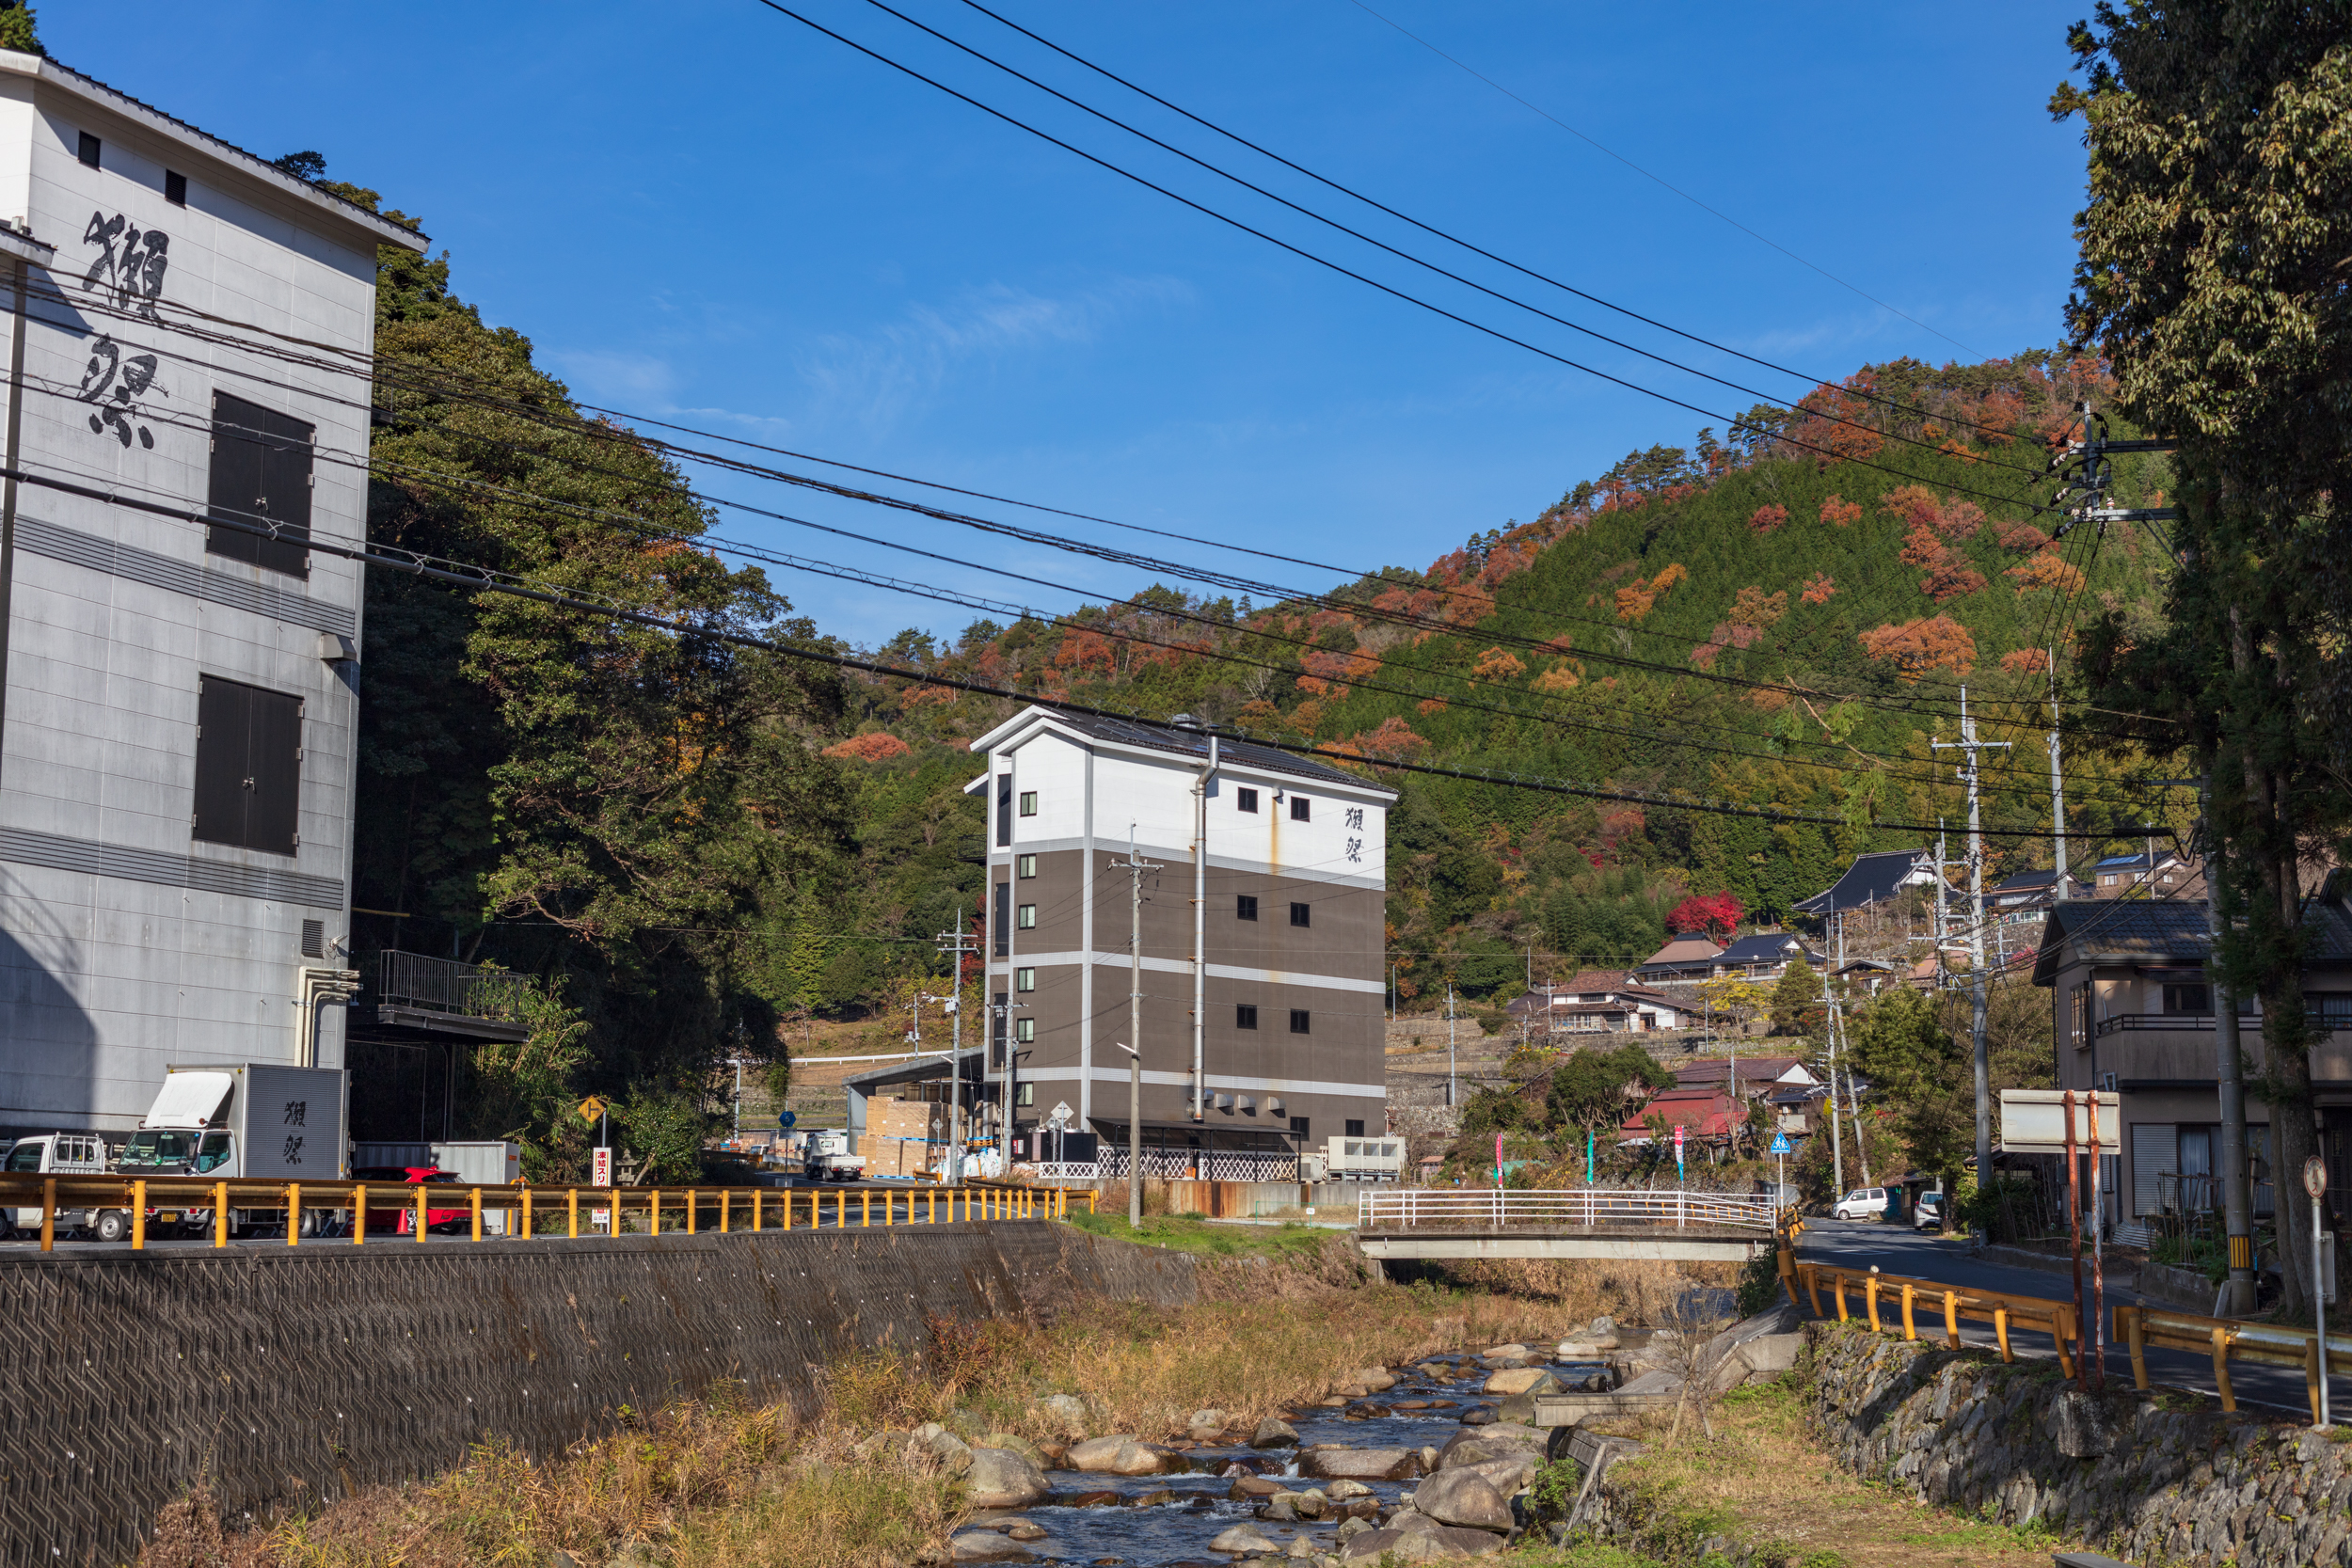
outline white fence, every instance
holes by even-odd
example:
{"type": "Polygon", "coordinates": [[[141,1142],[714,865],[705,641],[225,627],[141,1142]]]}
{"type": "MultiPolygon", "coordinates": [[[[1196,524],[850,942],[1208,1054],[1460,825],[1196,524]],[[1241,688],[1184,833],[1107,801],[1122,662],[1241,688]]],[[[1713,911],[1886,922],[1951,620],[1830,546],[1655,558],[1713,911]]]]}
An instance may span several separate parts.
{"type": "MultiPolygon", "coordinates": [[[[1291,1152],[1168,1148],[1146,1146],[1142,1151],[1142,1170],[1147,1179],[1252,1181],[1298,1180],[1298,1156],[1291,1152]]],[[[1100,1147],[1099,1172],[1104,1179],[1124,1179],[1127,1174],[1127,1147],[1105,1141],[1100,1147]]]]}
{"type": "Polygon", "coordinates": [[[1589,1189],[1549,1190],[1435,1189],[1370,1187],[1358,1195],[1359,1228],[1551,1227],[1586,1228],[1614,1226],[1734,1227],[1771,1233],[1776,1219],[1771,1196],[1665,1189],[1653,1191],[1589,1189]]]}

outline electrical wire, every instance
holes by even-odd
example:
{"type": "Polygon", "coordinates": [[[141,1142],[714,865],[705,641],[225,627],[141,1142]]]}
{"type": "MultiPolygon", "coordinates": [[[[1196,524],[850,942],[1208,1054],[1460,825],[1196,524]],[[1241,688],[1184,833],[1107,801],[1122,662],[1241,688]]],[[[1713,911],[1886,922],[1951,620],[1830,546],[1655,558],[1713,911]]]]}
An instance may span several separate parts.
{"type": "MultiPolygon", "coordinates": [[[[1730,431],[1768,435],[1782,443],[1835,459],[1910,479],[1917,476],[1781,433],[1758,430],[1747,422],[1615,375],[1551,351],[1369,277],[1194,200],[993,107],[816,22],[775,0],[756,2],[868,57],[1087,161],[1216,220],[1419,309],[1641,395],[1724,423],[1730,431]]],[[[2005,505],[2023,505],[2034,512],[2050,510],[2046,506],[1961,485],[1959,492],[2005,505]]]]}
{"type": "Polygon", "coordinates": [[[1357,8],[1438,56],[1677,197],[1882,309],[1969,353],[1981,356],[1980,352],[1867,293],[1729,216],[1638,165],[1506,87],[1359,0],[1350,0],[1357,8]]]}
{"type": "MultiPolygon", "coordinates": [[[[1533,280],[1546,284],[1618,314],[1668,333],[1691,342],[1746,361],[1750,363],[1799,380],[1813,382],[1821,388],[1833,385],[1828,378],[1795,370],[1744,352],[1728,345],[1674,326],[1667,323],[1613,302],[1499,255],[1457,235],[1426,223],[1344,184],[1330,179],[1217,123],[1204,118],[1065,47],[975,0],[962,0],[963,4],[1047,49],[1168,110],[1217,135],[1339,193],[1435,237],[1505,267],[1533,280]]],[[[1840,388],[1848,395],[1868,402],[1878,404],[1893,411],[1918,414],[1924,417],[1947,419],[1949,423],[1996,436],[2005,440],[2013,438],[2013,432],[1981,424],[1972,420],[1954,419],[1870,391],[1850,388],[1840,388]]],[[[956,40],[945,39],[945,35],[933,34],[951,43],[956,40]]],[[[1879,301],[1871,300],[1883,308],[1892,309],[1879,301]]],[[[868,0],[880,6],[881,0],[868,0]]],[[[921,23],[913,23],[917,26],[923,26],[921,23]]],[[[893,9],[892,15],[901,14],[893,9]]],[[[1678,365],[1675,368],[1689,369],[1678,365]]]]}
{"type": "MultiPolygon", "coordinates": [[[[684,612],[656,613],[573,587],[547,587],[502,569],[390,546],[349,546],[312,537],[302,540],[309,550],[476,591],[499,594],[661,633],[771,654],[781,657],[957,689],[1008,701],[1168,729],[1167,723],[1137,712],[1059,699],[1039,704],[1036,695],[991,683],[918,671],[839,652],[684,620],[684,612]]],[[[1252,744],[1291,754],[1369,768],[1586,799],[1608,800],[1669,810],[1838,828],[1853,826],[1842,816],[1651,791],[1627,790],[1486,768],[1455,768],[1366,756],[1334,747],[1303,744],[1244,730],[1241,736],[1252,744]]],[[[294,537],[281,526],[151,502],[21,467],[0,467],[0,479],[204,527],[231,529],[253,536],[282,541],[294,537]]],[[[1875,819],[1870,825],[1883,831],[1928,832],[1925,824],[1875,819]]],[[[2040,832],[1986,829],[1983,836],[2042,837],[2040,832]]]]}
{"type": "MultiPolygon", "coordinates": [[[[1268,189],[1136,127],[1059,90],[950,36],[896,9],[883,0],[867,0],[868,4],[928,35],[1045,93],[1065,103],[1193,165],[1295,213],[1397,258],[1505,304],[1513,306],[1582,335],[1639,356],[1659,364],[1714,383],[1726,388],[1740,391],[1785,409],[1788,406],[1787,401],[1755,388],[1654,353],[1555,314],[1527,302],[1486,286],[1427,260],[1388,244],[1345,224],[1296,202],[1292,201],[1268,189]]],[[[1418,222],[1365,198],[1357,197],[1380,210],[1436,235],[1539,280],[1564,289],[1583,298],[1592,299],[1591,295],[1523,268],[1418,222]]],[[[1144,91],[1080,58],[1010,23],[1004,24],[1084,65],[1137,92],[1144,91]]],[[[1152,94],[1143,93],[1147,97],[1222,135],[1231,135],[1152,94]]],[[[1301,173],[1317,180],[1322,178],[1251,143],[1243,144],[1301,173]]],[[[2025,468],[2010,464],[1994,464],[1994,466],[2026,475],[2037,482],[2046,476],[2044,470],[2025,468]]],[[[1820,413],[1819,416],[1856,429],[1876,429],[1835,413],[1820,413]]],[[[1895,439],[1935,451],[1933,443],[1896,435],[1895,439]]],[[[1327,181],[1321,182],[1352,197],[1357,195],[1327,181]]],[[[1655,325],[1663,325],[1645,317],[1635,317],[1655,325]]],[[[1001,23],[1004,19],[975,6],[1001,23]]],[[[1676,335],[1690,338],[1690,334],[1678,333],[1676,335]]],[[[1797,374],[1799,372],[1780,372],[1780,373],[1797,374]]],[[[1706,341],[1698,339],[1691,339],[1694,341],[1706,341]]],[[[1759,365],[1766,361],[1755,360],[1759,365]]],[[[1230,139],[1241,141],[1237,136],[1230,139]]],[[[1741,354],[1742,358],[1752,357],[1741,354]]],[[[964,0],[969,5],[974,0],[964,0]]],[[[1635,314],[1627,310],[1629,316],[1635,314]]],[[[1721,347],[1710,343],[1710,347],[1721,347]]],[[[1780,367],[1772,366],[1775,371],[1780,367]]]]}

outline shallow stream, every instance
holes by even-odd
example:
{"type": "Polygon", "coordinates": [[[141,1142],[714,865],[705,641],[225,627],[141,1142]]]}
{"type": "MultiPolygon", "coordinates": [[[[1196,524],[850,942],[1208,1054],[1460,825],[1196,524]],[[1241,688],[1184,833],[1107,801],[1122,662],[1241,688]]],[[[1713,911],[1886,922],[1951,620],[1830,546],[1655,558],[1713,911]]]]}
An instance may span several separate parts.
{"type": "MultiPolygon", "coordinates": [[[[1039,1560],[1136,1568],[1174,1568],[1184,1564],[1222,1565],[1233,1560],[1207,1549],[1213,1537],[1237,1524],[1252,1521],[1263,1499],[1228,1497],[1235,1483],[1222,1472],[1237,1462],[1276,1479],[1297,1477],[1301,1450],[1318,1444],[1338,1444],[1356,1449],[1440,1449],[1464,1427],[1463,1415],[1478,1407],[1491,1411],[1498,1401],[1480,1393],[1488,1373],[1472,1356],[1457,1354],[1427,1357],[1412,1366],[1390,1369],[1399,1380],[1393,1387],[1344,1405],[1310,1405],[1285,1415],[1299,1435],[1299,1448],[1254,1449],[1243,1445],[1198,1445],[1182,1455],[1198,1468],[1192,1474],[1120,1477],[1057,1469],[1048,1473],[1056,1501],[1018,1512],[1048,1533],[1047,1539],[1019,1543],[1039,1560]],[[1115,1495],[1118,1500],[1072,1507],[1073,1500],[1089,1493],[1115,1495]],[[1451,1377],[1431,1376],[1419,1369],[1434,1363],[1455,1369],[1451,1377]],[[1410,1401],[1422,1402],[1421,1410],[1398,1408],[1410,1401]]],[[[1339,1517],[1286,1524],[1262,1519],[1256,1527],[1279,1548],[1304,1538],[1319,1552],[1336,1552],[1339,1517]]],[[[1608,1368],[1598,1361],[1541,1364],[1570,1388],[1608,1368]]],[[[1385,1511],[1419,1483],[1415,1481],[1365,1482],[1385,1511]]],[[[1286,1488],[1300,1491],[1329,1483],[1312,1479],[1293,1479],[1286,1488]]]]}

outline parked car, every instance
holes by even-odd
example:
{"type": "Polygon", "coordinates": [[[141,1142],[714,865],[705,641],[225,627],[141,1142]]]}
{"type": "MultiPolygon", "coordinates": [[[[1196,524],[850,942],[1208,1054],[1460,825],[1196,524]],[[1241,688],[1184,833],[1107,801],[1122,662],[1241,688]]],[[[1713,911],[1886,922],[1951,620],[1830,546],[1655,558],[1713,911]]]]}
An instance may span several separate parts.
{"type": "Polygon", "coordinates": [[[1915,1229],[1940,1232],[1945,1229],[1948,1200],[1947,1194],[1930,1192],[1921,1195],[1917,1200],[1913,1224],[1915,1229]]]}
{"type": "MultiPolygon", "coordinates": [[[[432,1166],[375,1166],[354,1169],[351,1180],[371,1185],[459,1184],[460,1174],[432,1166]]],[[[399,1210],[370,1207],[367,1215],[369,1229],[379,1231],[388,1228],[398,1234],[414,1234],[415,1198],[412,1194],[399,1210]]],[[[429,1197],[425,1222],[428,1230],[470,1225],[471,1206],[447,1209],[431,1207],[429,1197]]]]}
{"type": "Polygon", "coordinates": [[[1884,1217],[1887,1207],[1887,1191],[1881,1186],[1853,1190],[1838,1201],[1833,1211],[1834,1217],[1842,1220],[1879,1220],[1884,1217]]]}

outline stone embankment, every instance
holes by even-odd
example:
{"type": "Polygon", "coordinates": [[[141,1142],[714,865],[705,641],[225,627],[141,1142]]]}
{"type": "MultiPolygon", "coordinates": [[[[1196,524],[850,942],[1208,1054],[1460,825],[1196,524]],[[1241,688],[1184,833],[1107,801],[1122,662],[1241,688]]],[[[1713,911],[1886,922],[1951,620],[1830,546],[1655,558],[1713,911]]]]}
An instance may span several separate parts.
{"type": "Polygon", "coordinates": [[[1884,1479],[1931,1504],[2016,1526],[2040,1521],[2131,1562],[2207,1565],[2352,1565],[2352,1446],[2296,1422],[2249,1413],[2223,1414],[2212,1401],[2188,1395],[2150,1396],[2115,1378],[2101,1396],[2075,1390],[2046,1362],[2004,1366],[1982,1353],[1951,1351],[1872,1334],[1858,1323],[1806,1325],[1816,1433],[1841,1462],[1866,1479],[1884,1479]]]}

